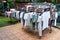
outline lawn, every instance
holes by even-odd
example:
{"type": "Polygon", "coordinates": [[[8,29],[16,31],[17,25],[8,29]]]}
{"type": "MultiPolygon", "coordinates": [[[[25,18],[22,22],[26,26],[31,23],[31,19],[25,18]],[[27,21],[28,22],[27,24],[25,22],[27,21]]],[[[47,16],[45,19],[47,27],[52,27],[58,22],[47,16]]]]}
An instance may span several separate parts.
{"type": "MultiPolygon", "coordinates": [[[[12,25],[17,23],[18,22],[14,19],[11,21],[8,17],[0,16],[0,27],[2,27],[12,25]]],[[[60,23],[57,23],[57,27],[56,25],[55,27],[60,29],[60,23]]]]}
{"type": "Polygon", "coordinates": [[[2,27],[10,25],[17,23],[18,22],[11,22],[9,18],[8,17],[0,16],[0,27],[2,27]]]}

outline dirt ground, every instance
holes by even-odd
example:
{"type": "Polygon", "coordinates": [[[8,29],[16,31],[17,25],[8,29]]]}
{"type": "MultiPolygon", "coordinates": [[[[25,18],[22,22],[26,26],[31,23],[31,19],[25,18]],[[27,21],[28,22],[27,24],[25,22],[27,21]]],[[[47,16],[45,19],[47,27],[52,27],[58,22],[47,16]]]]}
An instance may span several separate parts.
{"type": "Polygon", "coordinates": [[[52,27],[52,31],[53,29],[52,33],[49,33],[48,29],[47,31],[46,29],[44,33],[43,34],[43,35],[41,39],[38,38],[38,33],[35,33],[27,32],[23,30],[22,29],[22,25],[19,23],[12,25],[1,28],[0,29],[0,40],[60,40],[60,30],[56,28],[52,27]]]}

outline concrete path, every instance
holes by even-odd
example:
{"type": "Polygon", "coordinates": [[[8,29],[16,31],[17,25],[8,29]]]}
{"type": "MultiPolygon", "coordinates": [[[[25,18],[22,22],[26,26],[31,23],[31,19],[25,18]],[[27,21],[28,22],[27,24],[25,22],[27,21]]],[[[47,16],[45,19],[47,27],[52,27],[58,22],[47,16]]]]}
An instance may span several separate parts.
{"type": "Polygon", "coordinates": [[[4,28],[0,28],[0,40],[60,40],[60,30],[56,28],[54,28],[52,27],[53,30],[52,33],[49,33],[47,29],[47,31],[43,33],[43,37],[40,39],[38,37],[38,33],[36,34],[32,33],[28,33],[23,30],[22,29],[22,25],[19,23],[14,25],[3,27],[4,28]]]}

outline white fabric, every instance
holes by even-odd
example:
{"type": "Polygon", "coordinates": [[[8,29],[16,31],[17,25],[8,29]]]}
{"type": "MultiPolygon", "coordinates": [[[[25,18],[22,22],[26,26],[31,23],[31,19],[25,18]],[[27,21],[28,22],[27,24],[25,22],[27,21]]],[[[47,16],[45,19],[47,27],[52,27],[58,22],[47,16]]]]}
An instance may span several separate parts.
{"type": "Polygon", "coordinates": [[[13,13],[11,11],[7,11],[7,13],[13,13]]]}
{"type": "Polygon", "coordinates": [[[20,14],[20,18],[22,18],[24,13],[25,12],[21,12],[20,14]]]}
{"type": "Polygon", "coordinates": [[[57,11],[56,13],[55,11],[55,17],[57,20],[58,15],[57,11]]]}
{"type": "Polygon", "coordinates": [[[55,21],[54,26],[56,26],[57,16],[58,18],[58,13],[56,11],[55,16],[55,21]]]}
{"type": "Polygon", "coordinates": [[[26,10],[28,13],[28,8],[33,6],[31,5],[26,5],[26,10]]]}
{"type": "Polygon", "coordinates": [[[48,12],[44,12],[42,15],[43,26],[43,30],[46,28],[48,28],[48,23],[50,16],[50,11],[46,11],[48,12]]]}
{"type": "Polygon", "coordinates": [[[30,17],[31,18],[32,18],[33,12],[31,12],[29,13],[30,17]]]}
{"type": "Polygon", "coordinates": [[[56,20],[57,22],[56,18],[55,21],[54,26],[56,26],[56,20]]]}
{"type": "Polygon", "coordinates": [[[21,24],[23,24],[23,19],[21,19],[21,24]]]}
{"type": "Polygon", "coordinates": [[[25,22],[25,26],[29,25],[30,27],[30,17],[29,13],[26,13],[24,16],[25,22]]]}
{"type": "Polygon", "coordinates": [[[35,11],[32,16],[33,21],[31,22],[36,22],[37,18],[37,15],[35,11]]]}
{"type": "Polygon", "coordinates": [[[21,12],[20,15],[21,20],[21,24],[23,24],[23,16],[24,12],[21,12]]]}
{"type": "Polygon", "coordinates": [[[42,18],[43,17],[39,16],[37,22],[38,22],[38,26],[39,36],[42,36],[42,18]]]}
{"type": "Polygon", "coordinates": [[[11,12],[15,12],[17,10],[14,9],[10,9],[11,12]]]}
{"type": "MultiPolygon", "coordinates": [[[[30,15],[30,19],[34,18],[33,17],[33,15],[35,15],[35,17],[33,21],[36,22],[38,18],[37,17],[37,13],[35,12],[30,12],[29,15],[30,15]],[[34,13],[35,14],[33,14],[33,13],[34,13]]],[[[37,24],[35,22],[35,29],[37,29],[37,24]]],[[[30,23],[30,24],[32,28],[32,20],[30,23]]]]}
{"type": "Polygon", "coordinates": [[[21,11],[16,11],[16,18],[19,19],[19,12],[21,11]]]}
{"type": "MultiPolygon", "coordinates": [[[[30,17],[30,21],[32,18],[33,14],[33,12],[29,12],[30,17]]],[[[30,22],[30,26],[32,27],[32,21],[31,20],[30,22]]]]}

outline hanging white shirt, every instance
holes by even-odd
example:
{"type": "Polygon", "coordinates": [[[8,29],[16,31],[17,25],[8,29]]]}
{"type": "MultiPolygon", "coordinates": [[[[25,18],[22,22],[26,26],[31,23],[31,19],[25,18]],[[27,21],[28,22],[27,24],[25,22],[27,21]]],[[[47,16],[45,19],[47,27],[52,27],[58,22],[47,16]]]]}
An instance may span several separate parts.
{"type": "Polygon", "coordinates": [[[56,22],[58,17],[58,13],[56,11],[55,13],[55,21],[54,26],[56,26],[56,22]]]}
{"type": "Polygon", "coordinates": [[[33,6],[31,5],[26,5],[26,10],[28,13],[28,8],[33,6]]]}
{"type": "Polygon", "coordinates": [[[32,18],[33,12],[29,12],[30,18],[32,18]]]}
{"type": "Polygon", "coordinates": [[[20,14],[20,18],[22,18],[24,13],[25,12],[21,12],[20,14]]]}
{"type": "Polygon", "coordinates": [[[14,9],[10,9],[11,12],[15,12],[17,10],[14,9]]]}
{"type": "Polygon", "coordinates": [[[16,18],[19,19],[19,12],[21,11],[16,11],[16,18]]]}
{"type": "Polygon", "coordinates": [[[21,20],[21,24],[23,24],[23,16],[24,12],[21,12],[20,15],[21,20]]]}
{"type": "Polygon", "coordinates": [[[33,14],[33,12],[29,12],[30,18],[30,25],[32,28],[32,19],[31,21],[33,14]]]}
{"type": "Polygon", "coordinates": [[[56,13],[55,11],[55,17],[57,20],[58,15],[57,11],[56,13]]]}
{"type": "Polygon", "coordinates": [[[46,11],[48,12],[44,12],[42,15],[43,26],[43,30],[46,28],[48,28],[48,23],[50,16],[50,11],[46,11]]]}
{"type": "Polygon", "coordinates": [[[39,16],[37,22],[38,22],[38,26],[39,36],[42,36],[42,27],[43,29],[42,24],[42,18],[43,17],[39,16]]]}
{"type": "Polygon", "coordinates": [[[29,13],[26,13],[24,16],[25,22],[25,26],[28,26],[26,25],[30,26],[30,17],[29,13]]]}

